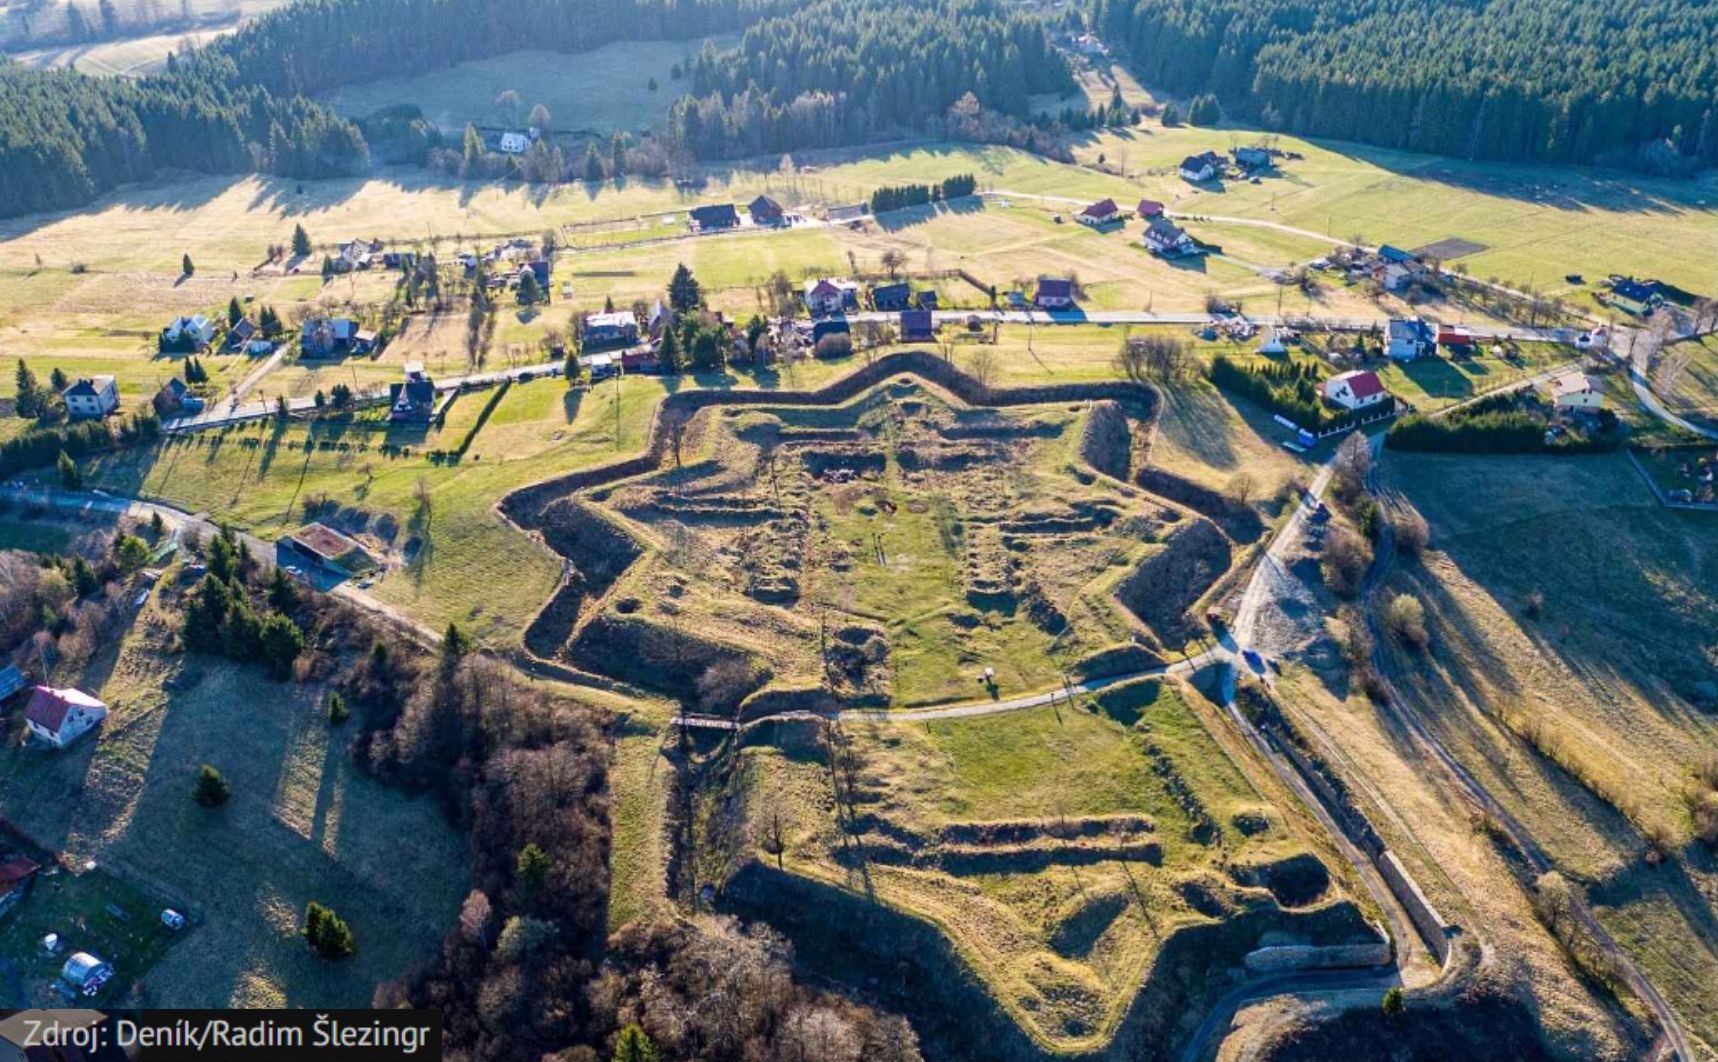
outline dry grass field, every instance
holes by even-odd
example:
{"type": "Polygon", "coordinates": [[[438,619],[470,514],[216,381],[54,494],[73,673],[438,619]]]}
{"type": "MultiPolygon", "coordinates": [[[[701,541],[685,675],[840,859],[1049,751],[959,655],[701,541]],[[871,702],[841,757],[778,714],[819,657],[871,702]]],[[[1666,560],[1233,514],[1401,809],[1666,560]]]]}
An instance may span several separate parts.
{"type": "Polygon", "coordinates": [[[1425,657],[1394,647],[1394,675],[1404,694],[1418,701],[1443,741],[1504,801],[1573,880],[1583,883],[1598,912],[1681,1013],[1691,1032],[1710,1045],[1718,1042],[1718,1009],[1708,988],[1718,976],[1718,876],[1709,849],[1693,839],[1684,791],[1718,739],[1718,721],[1693,705],[1694,688],[1718,667],[1718,564],[1713,517],[1659,508],[1623,455],[1577,458],[1454,458],[1392,454],[1385,462],[1389,483],[1430,520],[1436,553],[1401,568],[1387,591],[1414,593],[1426,606],[1433,646],[1425,657]],[[1662,830],[1671,857],[1657,868],[1646,864],[1647,836],[1662,830]]]}
{"type": "MultiPolygon", "coordinates": [[[[685,667],[700,670],[735,655],[769,671],[771,691],[813,691],[820,668],[833,668],[835,696],[850,703],[907,706],[970,697],[987,667],[993,671],[992,695],[1041,689],[1101,651],[1132,640],[1162,655],[1177,654],[1191,633],[1180,614],[1230,563],[1228,539],[1189,512],[1089,470],[1079,449],[1089,415],[1080,404],[975,411],[923,383],[902,379],[831,409],[755,408],[709,416],[676,467],[596,491],[545,515],[550,540],[592,578],[573,614],[530,639],[536,651],[686,696],[698,675],[673,668],[647,676],[654,664],[614,639],[678,639],[684,630],[704,647],[685,667]],[[634,539],[642,561],[627,568],[619,534],[634,539]]],[[[1125,418],[1119,459],[1127,457],[1125,418]]]]}
{"type": "MultiPolygon", "coordinates": [[[[664,119],[671,104],[690,83],[670,77],[676,63],[687,68],[706,42],[696,39],[683,41],[625,41],[573,55],[529,50],[461,64],[410,78],[393,78],[340,87],[321,98],[338,112],[359,118],[394,104],[417,105],[428,120],[455,137],[468,124],[484,127],[521,126],[534,104],[547,106],[556,135],[564,139],[591,136],[605,137],[619,129],[636,133],[654,128],[664,119]],[[508,89],[518,93],[522,102],[516,112],[496,106],[496,99],[508,89]]],[[[734,39],[717,38],[716,47],[728,47],[734,39]]]]}
{"type": "MultiPolygon", "coordinates": [[[[869,900],[935,926],[1007,1016],[1043,1049],[1075,1053],[1106,1049],[1124,1021],[1144,1026],[1156,1052],[1186,1032],[1198,998],[1216,983],[1178,983],[1176,936],[1191,927],[1220,928],[1237,919],[1249,925],[1233,940],[1208,939],[1213,952],[1270,941],[1359,942],[1368,935],[1361,918],[1292,824],[1272,806],[1281,794],[1261,792],[1206,728],[1216,720],[1191,691],[1174,684],[1147,682],[1113,688],[1086,703],[963,720],[843,726],[833,771],[827,746],[803,731],[784,731],[743,753],[743,824],[727,826],[742,838],[737,855],[869,900]],[[1129,1012],[1143,985],[1161,1002],[1162,983],[1180,984],[1182,1010],[1129,1012]]],[[[828,955],[819,962],[839,969],[843,959],[828,955]]]]}
{"type": "MultiPolygon", "coordinates": [[[[259,670],[165,652],[171,615],[151,601],[113,651],[101,653],[86,674],[55,676],[94,689],[114,711],[98,735],[63,754],[51,755],[8,742],[0,766],[0,812],[39,842],[77,863],[87,859],[146,886],[149,900],[128,903],[133,920],[148,926],[163,896],[192,915],[194,922],[141,979],[140,998],[154,1006],[362,1006],[378,980],[393,977],[432,953],[468,887],[465,844],[431,801],[409,799],[358,772],[347,752],[344,733],[327,725],[321,686],[271,683],[259,670]],[[359,953],[350,961],[332,965],[314,957],[297,934],[305,904],[312,899],[332,904],[354,928],[359,953]],[[220,809],[202,809],[190,799],[197,769],[206,762],[223,771],[232,787],[232,800],[220,809]]],[[[106,957],[123,967],[154,958],[145,948],[106,957]]]]}

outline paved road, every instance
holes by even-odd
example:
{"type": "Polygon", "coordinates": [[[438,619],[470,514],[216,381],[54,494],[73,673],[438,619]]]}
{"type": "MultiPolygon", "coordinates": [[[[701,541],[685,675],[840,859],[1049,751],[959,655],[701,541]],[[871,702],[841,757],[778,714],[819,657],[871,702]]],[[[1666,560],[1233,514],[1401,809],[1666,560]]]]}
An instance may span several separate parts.
{"type": "Polygon", "coordinates": [[[1644,353],[1631,358],[1628,365],[1630,384],[1640,404],[1658,418],[1674,426],[1704,438],[1718,440],[1718,428],[1712,428],[1692,422],[1668,409],[1653,390],[1645,374],[1644,353]]]}
{"type": "Polygon", "coordinates": [[[1230,991],[1215,1004],[1180,1053],[1181,1062],[1199,1062],[1206,1044],[1214,1036],[1226,1036],[1233,1018],[1243,1005],[1281,995],[1292,995],[1301,999],[1347,992],[1368,991],[1367,1005],[1377,1006],[1388,989],[1401,983],[1397,967],[1388,966],[1364,970],[1310,971],[1269,976],[1248,982],[1230,991]]]}

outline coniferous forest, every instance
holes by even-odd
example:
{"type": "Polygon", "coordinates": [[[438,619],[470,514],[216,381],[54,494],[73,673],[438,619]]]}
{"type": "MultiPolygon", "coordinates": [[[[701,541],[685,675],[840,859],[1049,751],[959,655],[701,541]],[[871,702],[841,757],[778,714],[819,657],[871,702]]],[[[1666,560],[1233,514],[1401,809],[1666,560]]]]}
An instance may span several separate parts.
{"type": "MultiPolygon", "coordinates": [[[[904,132],[937,133],[957,103],[1020,127],[1033,94],[1068,92],[1072,75],[1038,20],[991,0],[815,0],[802,6],[775,0],[302,0],[136,81],[30,69],[0,59],[0,216],[68,207],[165,168],[320,177],[362,173],[372,162],[363,131],[308,97],[341,84],[419,73],[526,47],[575,52],[622,40],[698,38],[745,30],[738,47],[723,53],[707,46],[692,67],[692,92],[673,105],[665,132],[672,146],[703,158],[860,143],[904,132]]],[[[1466,158],[1602,164],[1675,175],[1718,162],[1718,7],[1700,0],[1660,0],[1636,6],[1576,0],[1093,0],[1094,28],[1123,51],[1147,84],[1178,92],[1215,94],[1226,112],[1281,130],[1466,158]]]]}
{"type": "Polygon", "coordinates": [[[1093,19],[1101,35],[1124,50],[1143,82],[1175,92],[1215,92],[1226,111],[1284,131],[1466,158],[1623,166],[1672,174],[1718,163],[1718,6],[1704,0],[1659,0],[1631,5],[1599,0],[1108,0],[1094,0],[1093,19]]]}
{"type": "Polygon", "coordinates": [[[361,172],[369,166],[368,146],[357,126],[309,99],[305,95],[351,82],[415,73],[528,47],[575,52],[618,40],[695,37],[737,30],[782,6],[772,0],[516,0],[503,4],[473,0],[309,0],[282,8],[145,79],[93,78],[69,71],[37,71],[0,58],[0,216],[75,206],[115,187],[172,167],[224,174],[257,170],[295,177],[338,176],[361,172]]]}
{"type": "Polygon", "coordinates": [[[751,25],[737,48],[722,54],[707,46],[693,67],[694,96],[679,100],[667,125],[670,139],[702,157],[733,157],[778,150],[859,143],[898,132],[933,129],[957,100],[970,93],[984,109],[1018,119],[1027,116],[1031,94],[1070,92],[1075,86],[1065,58],[1051,46],[1041,21],[1010,11],[995,0],[939,0],[929,5],[898,0],[819,0],[751,25]]]}

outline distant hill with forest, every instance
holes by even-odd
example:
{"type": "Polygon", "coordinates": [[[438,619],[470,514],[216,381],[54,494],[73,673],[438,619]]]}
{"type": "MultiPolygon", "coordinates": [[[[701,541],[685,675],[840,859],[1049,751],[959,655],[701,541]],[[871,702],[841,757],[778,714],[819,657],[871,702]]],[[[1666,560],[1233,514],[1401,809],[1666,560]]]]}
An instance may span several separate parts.
{"type": "Polygon", "coordinates": [[[1287,132],[1466,158],[1610,165],[1673,174],[1718,164],[1718,5],[1706,0],[1651,0],[1627,5],[1606,0],[1094,0],[1092,19],[1102,35],[1122,49],[1142,81],[1176,93],[1214,93],[1227,111],[1287,132]]]}

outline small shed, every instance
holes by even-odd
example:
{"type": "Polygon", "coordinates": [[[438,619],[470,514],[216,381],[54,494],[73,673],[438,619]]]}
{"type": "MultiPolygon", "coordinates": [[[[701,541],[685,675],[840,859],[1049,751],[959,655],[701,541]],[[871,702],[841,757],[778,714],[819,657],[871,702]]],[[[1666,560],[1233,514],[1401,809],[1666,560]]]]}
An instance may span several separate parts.
{"type": "Polygon", "coordinates": [[[9,665],[4,668],[0,668],[0,701],[4,701],[27,687],[28,683],[20,669],[14,665],[9,665]]]}

